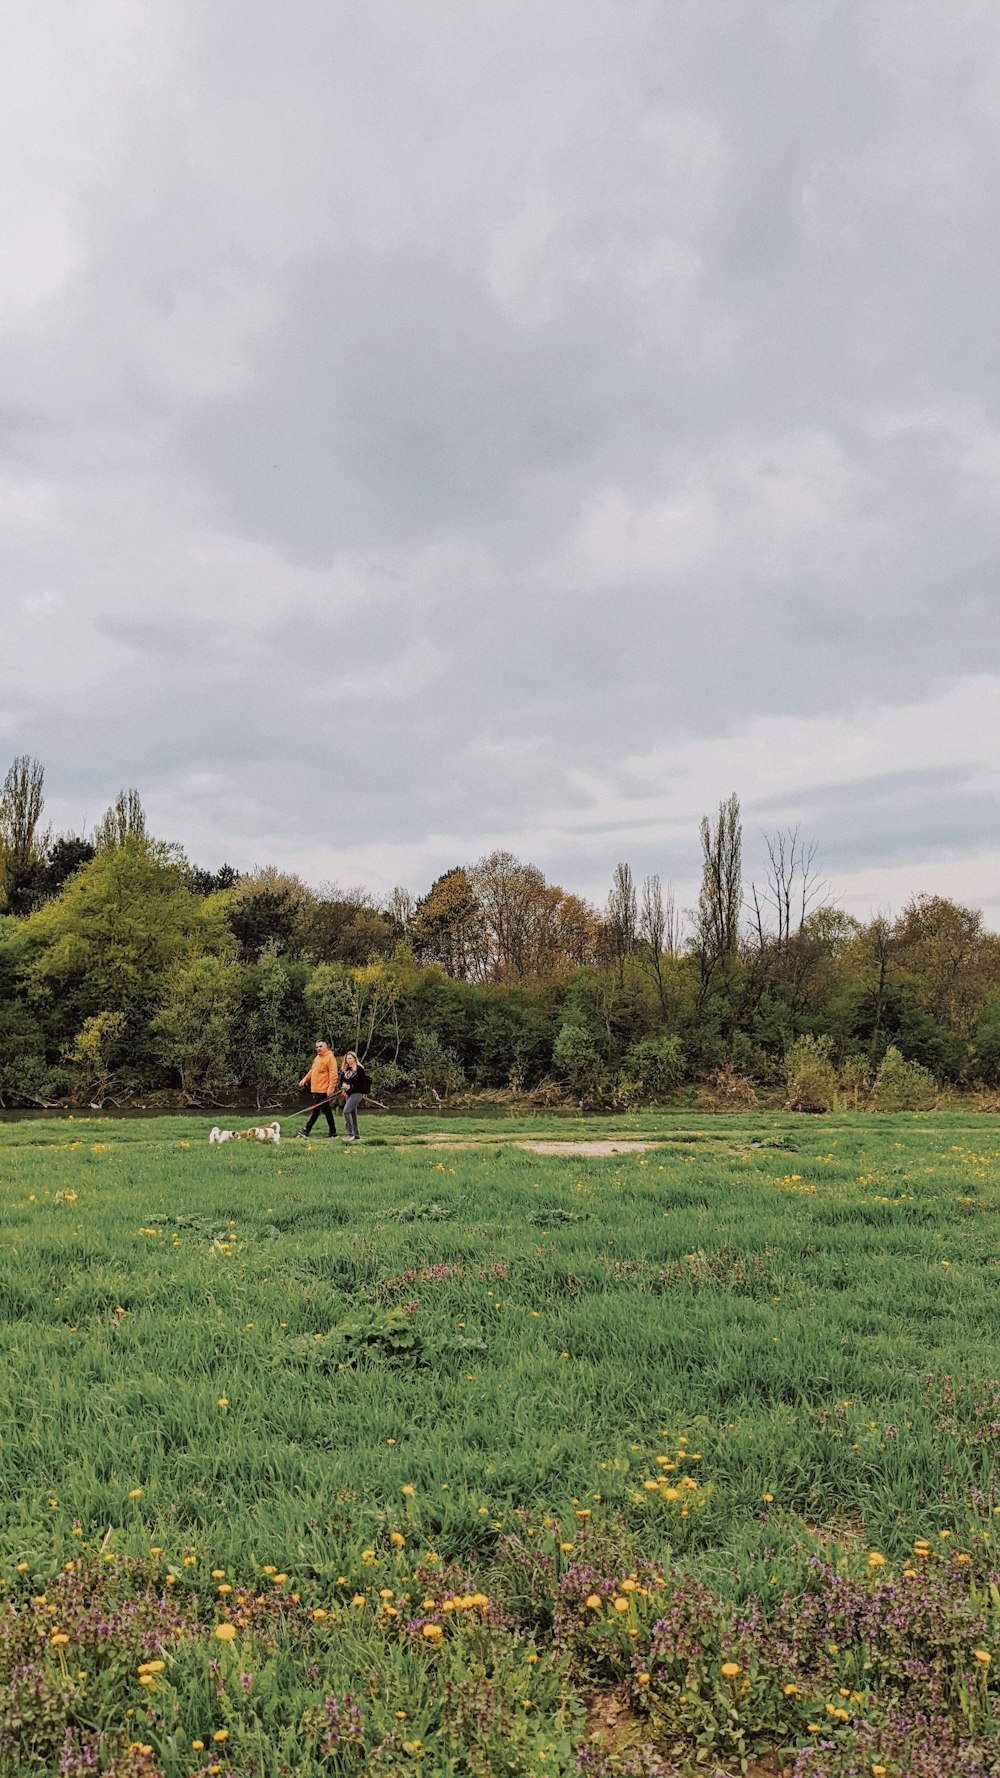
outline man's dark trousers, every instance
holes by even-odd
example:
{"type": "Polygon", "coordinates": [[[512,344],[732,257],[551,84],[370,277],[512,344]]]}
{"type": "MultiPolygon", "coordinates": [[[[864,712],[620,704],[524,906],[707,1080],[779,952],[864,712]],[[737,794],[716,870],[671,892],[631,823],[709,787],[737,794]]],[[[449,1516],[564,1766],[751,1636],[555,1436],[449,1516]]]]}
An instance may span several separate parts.
{"type": "Polygon", "coordinates": [[[321,1113],[325,1116],[330,1136],[334,1136],[336,1132],[332,1106],[328,1101],[329,1097],[326,1093],[311,1093],[314,1108],[305,1125],[304,1135],[308,1136],[321,1113]]]}

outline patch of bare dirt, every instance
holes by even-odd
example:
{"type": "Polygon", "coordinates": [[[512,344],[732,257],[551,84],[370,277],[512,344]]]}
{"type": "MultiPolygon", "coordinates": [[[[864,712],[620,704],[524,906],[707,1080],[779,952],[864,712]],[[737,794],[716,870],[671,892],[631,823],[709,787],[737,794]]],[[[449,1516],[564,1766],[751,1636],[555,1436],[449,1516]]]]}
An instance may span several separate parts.
{"type": "Polygon", "coordinates": [[[588,1710],[585,1733],[586,1740],[599,1744],[603,1753],[618,1752],[642,1739],[643,1723],[630,1707],[626,1698],[618,1692],[595,1695],[588,1710]]]}
{"type": "MultiPolygon", "coordinates": [[[[623,1754],[648,1744],[649,1723],[632,1710],[626,1696],[618,1691],[596,1695],[589,1704],[584,1737],[604,1754],[623,1754]]],[[[729,1768],[697,1761],[690,1762],[682,1756],[680,1766],[673,1763],[679,1753],[677,1749],[673,1756],[660,1753],[657,1763],[661,1760],[664,1778],[679,1778],[682,1772],[698,1773],[699,1778],[791,1778],[792,1767],[776,1752],[751,1757],[745,1768],[729,1768]]]]}
{"type": "Polygon", "coordinates": [[[642,1153],[659,1145],[653,1142],[624,1139],[571,1142],[563,1141],[520,1141],[513,1145],[520,1149],[544,1155],[591,1156],[607,1156],[635,1152],[642,1153]]]}

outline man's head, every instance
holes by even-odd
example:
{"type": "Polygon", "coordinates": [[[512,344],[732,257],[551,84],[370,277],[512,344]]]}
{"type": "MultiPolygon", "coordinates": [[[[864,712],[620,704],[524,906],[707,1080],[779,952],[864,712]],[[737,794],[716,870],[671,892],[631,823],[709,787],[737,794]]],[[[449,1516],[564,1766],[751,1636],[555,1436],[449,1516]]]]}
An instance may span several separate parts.
{"type": "Polygon", "coordinates": [[[321,1056],[326,1054],[328,1050],[328,1044],[324,1041],[320,1040],[315,1043],[316,1054],[321,1056]]]}

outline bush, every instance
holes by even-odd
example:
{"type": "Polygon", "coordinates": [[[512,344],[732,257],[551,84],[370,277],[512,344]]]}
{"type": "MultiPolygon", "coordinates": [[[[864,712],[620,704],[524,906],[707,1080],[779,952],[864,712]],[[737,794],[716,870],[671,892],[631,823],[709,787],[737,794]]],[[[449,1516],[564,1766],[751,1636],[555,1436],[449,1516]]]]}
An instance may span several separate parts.
{"type": "Polygon", "coordinates": [[[686,1064],[680,1040],[676,1035],[661,1034],[644,1038],[632,1045],[626,1054],[618,1081],[618,1095],[627,1106],[662,1102],[684,1077],[686,1064]]]}
{"type": "Polygon", "coordinates": [[[866,1102],[873,1082],[874,1074],[873,1066],[866,1055],[859,1053],[853,1053],[846,1058],[840,1070],[840,1086],[852,1109],[857,1110],[862,1102],[866,1102]]]}
{"type": "Polygon", "coordinates": [[[918,1063],[907,1061],[895,1046],[890,1046],[885,1053],[877,1073],[869,1102],[869,1109],[885,1112],[930,1109],[940,1097],[940,1089],[932,1074],[918,1063]]]}
{"type": "Polygon", "coordinates": [[[744,1109],[754,1109],[758,1103],[758,1094],[753,1081],[747,1076],[740,1073],[732,1063],[727,1063],[712,1072],[707,1081],[699,1087],[697,1097],[699,1108],[708,1111],[744,1109]]]}
{"type": "Polygon", "coordinates": [[[788,1096],[787,1109],[806,1112],[824,1112],[830,1110],[836,1101],[837,1075],[831,1058],[832,1040],[828,1037],[803,1034],[789,1047],[785,1059],[785,1073],[788,1096]]]}
{"type": "Polygon", "coordinates": [[[601,1095],[606,1071],[598,1049],[591,1035],[583,1026],[566,1022],[560,1029],[553,1048],[553,1064],[560,1077],[564,1079],[571,1090],[580,1097],[601,1095]]]}
{"type": "Polygon", "coordinates": [[[422,1096],[429,1096],[442,1100],[459,1091],[466,1085],[466,1077],[456,1053],[442,1043],[435,1031],[419,1031],[412,1040],[409,1076],[412,1087],[422,1096]]]}

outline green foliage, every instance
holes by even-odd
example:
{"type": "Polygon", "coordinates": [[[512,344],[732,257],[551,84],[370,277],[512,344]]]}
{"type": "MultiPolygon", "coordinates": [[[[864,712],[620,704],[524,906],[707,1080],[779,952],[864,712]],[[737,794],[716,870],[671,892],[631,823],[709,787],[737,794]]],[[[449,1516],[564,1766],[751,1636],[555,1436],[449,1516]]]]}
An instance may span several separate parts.
{"type": "Polygon", "coordinates": [[[225,920],[237,943],[240,960],[245,963],[256,962],[266,951],[298,957],[304,943],[307,926],[315,907],[315,898],[297,876],[268,868],[238,878],[235,884],[212,898],[225,920]]]}
{"type": "Polygon", "coordinates": [[[102,1013],[123,1015],[122,1043],[131,1067],[148,1065],[152,1057],[151,1021],[173,971],[200,952],[225,950],[225,931],[187,887],[182,861],[165,846],[133,837],[118,845],[105,847],[67,883],[61,895],[34,913],[23,927],[28,994],[54,1028],[75,1038],[87,1021],[102,1013]]]}
{"type": "Polygon", "coordinates": [[[465,1076],[458,1058],[454,1052],[445,1046],[435,1031],[416,1031],[411,1042],[409,1062],[409,1081],[420,1099],[432,1098],[444,1101],[460,1090],[465,1085],[465,1076]]]}
{"type": "Polygon", "coordinates": [[[932,1107],[940,1098],[940,1089],[932,1074],[918,1063],[906,1061],[898,1049],[891,1045],[886,1051],[878,1069],[868,1103],[871,1110],[887,1112],[922,1110],[932,1107]]]}
{"type": "Polygon", "coordinates": [[[1000,992],[994,992],[990,997],[973,1032],[973,1067],[976,1078],[994,1085],[1000,1084],[1000,992]]]}
{"type": "Polygon", "coordinates": [[[797,1111],[820,1112],[830,1110],[836,1101],[837,1089],[837,1077],[832,1058],[832,1040],[826,1036],[816,1037],[805,1033],[791,1045],[786,1054],[785,1067],[788,1108],[797,1111]]]}
{"type": "Polygon", "coordinates": [[[582,1099],[601,1095],[607,1070],[592,1032],[580,1024],[564,1023],[559,1030],[553,1048],[553,1065],[558,1074],[574,1094],[582,1099]]]}
{"type": "Polygon", "coordinates": [[[239,1043],[234,1056],[239,1078],[252,1093],[258,1106],[299,1079],[313,1050],[315,1038],[308,1025],[304,994],[306,970],[280,956],[274,947],[266,948],[256,963],[243,968],[239,980],[239,1043]]]}
{"type": "Polygon", "coordinates": [[[792,928],[789,872],[801,867],[802,851],[775,853],[787,896],[777,937],[761,913],[752,940],[739,931],[741,817],[733,797],[702,828],[704,874],[695,933],[683,948],[670,895],[647,876],[639,900],[629,865],[620,863],[605,917],[503,851],[445,873],[417,905],[400,889],[383,908],[362,890],[316,894],[298,878],[269,868],[238,876],[232,868],[193,870],[177,849],[150,841],[137,792],[123,792],[100,825],[98,850],[80,838],[40,833],[41,767],[26,758],[13,762],[0,802],[0,870],[27,869],[14,900],[23,912],[0,920],[0,1098],[27,1104],[86,1093],[251,1097],[259,1106],[292,1093],[321,1033],[339,1055],[352,1047],[377,1071],[381,1093],[450,1098],[463,1089],[523,1092],[596,1104],[663,1102],[690,1081],[704,1104],[751,1103],[757,1091],[777,1096],[792,1057],[791,1103],[833,1103],[830,1066],[851,1058],[848,1102],[862,1106],[888,1048],[947,1084],[1000,1081],[1000,939],[984,930],[980,914],[939,897],[915,898],[894,923],[881,915],[865,925],[824,907],[792,928]],[[830,1039],[826,1060],[798,1039],[830,1039]]]}
{"type": "Polygon", "coordinates": [[[104,1102],[115,1083],[116,1075],[125,1055],[125,1032],[126,1020],[124,1012],[104,1010],[85,1019],[72,1044],[65,1053],[76,1090],[75,1103],[94,1093],[99,1104],[104,1102]]]}
{"type": "MultiPolygon", "coordinates": [[[[352,972],[342,964],[323,963],[313,969],[307,977],[304,990],[304,1004],[314,1039],[334,1043],[336,1035],[350,1033],[353,1039],[354,1015],[354,988],[352,972]]],[[[340,1035],[341,1051],[347,1046],[344,1035],[340,1035]]]]}
{"type": "Polygon", "coordinates": [[[166,978],[161,1004],[150,1025],[159,1042],[159,1052],[166,1065],[177,1073],[184,1098],[217,1094],[234,1081],[230,1050],[239,986],[238,971],[232,962],[208,952],[179,964],[166,978]]]}
{"type": "Polygon", "coordinates": [[[686,1063],[680,1040],[677,1036],[664,1034],[644,1038],[630,1048],[625,1056],[616,1091],[624,1104],[633,1105],[663,1103],[684,1078],[686,1063]]]}

